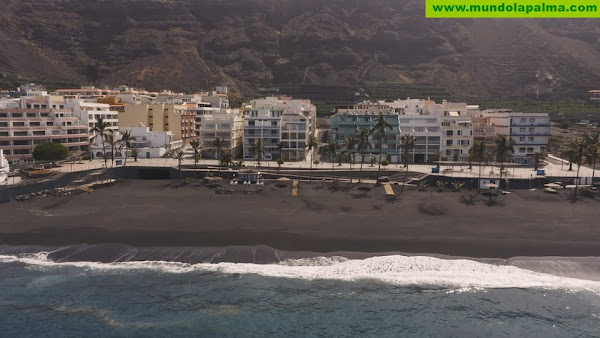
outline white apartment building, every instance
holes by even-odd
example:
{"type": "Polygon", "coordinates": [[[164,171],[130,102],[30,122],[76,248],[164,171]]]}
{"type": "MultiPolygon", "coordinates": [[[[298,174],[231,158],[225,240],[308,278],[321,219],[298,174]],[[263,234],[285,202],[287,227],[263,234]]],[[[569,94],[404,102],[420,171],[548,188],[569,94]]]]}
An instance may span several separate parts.
{"type": "Polygon", "coordinates": [[[268,98],[254,100],[244,107],[244,129],[243,158],[250,160],[254,158],[251,154],[251,150],[256,139],[263,139],[265,152],[264,160],[276,160],[281,157],[284,161],[301,161],[305,159],[305,147],[308,137],[314,133],[316,118],[316,108],[307,100],[294,100],[289,97],[266,97],[268,98]],[[284,144],[281,155],[277,146],[280,141],[284,144]]]}
{"type": "Polygon", "coordinates": [[[408,162],[415,163],[428,163],[437,153],[441,151],[441,139],[442,137],[440,116],[432,114],[426,105],[429,101],[417,99],[409,99],[384,103],[391,107],[398,114],[399,124],[398,122],[399,131],[397,145],[399,151],[396,159],[392,155],[391,162],[403,162],[402,156],[403,152],[401,140],[402,136],[407,135],[411,135],[415,137],[415,145],[410,151],[411,157],[408,162]]]}
{"type": "Polygon", "coordinates": [[[9,104],[3,105],[4,109],[0,109],[0,147],[4,149],[6,160],[26,162],[33,160],[33,149],[39,144],[47,142],[57,142],[63,144],[73,153],[87,150],[89,143],[89,137],[87,125],[83,124],[69,109],[65,109],[65,101],[60,97],[48,96],[46,92],[40,91],[31,91],[17,101],[11,100],[9,104]]]}
{"type": "MultiPolygon", "coordinates": [[[[138,158],[159,158],[163,156],[169,151],[182,148],[183,144],[183,140],[174,140],[174,134],[170,131],[150,131],[149,127],[142,126],[138,127],[122,127],[117,131],[113,133],[115,139],[120,141],[124,131],[130,131],[131,135],[135,139],[132,143],[132,149],[135,148],[138,150],[138,158]]],[[[98,137],[92,141],[91,149],[92,157],[96,159],[102,159],[106,156],[110,159],[112,153],[117,160],[125,157],[125,150],[121,142],[113,153],[109,147],[103,147],[103,141],[98,137]]],[[[127,156],[131,158],[131,149],[128,149],[127,156]]]]}
{"type": "Polygon", "coordinates": [[[280,142],[281,130],[281,118],[283,111],[275,111],[264,109],[249,110],[244,112],[244,127],[243,150],[243,158],[249,160],[255,159],[251,150],[257,139],[262,139],[264,146],[264,155],[263,160],[275,160],[279,157],[277,143],[280,142]]]}
{"type": "Polygon", "coordinates": [[[511,163],[532,165],[535,161],[532,154],[545,152],[549,142],[550,132],[550,119],[547,113],[520,113],[504,110],[485,110],[481,114],[488,119],[490,123],[494,128],[496,135],[501,134],[505,135],[514,141],[514,152],[511,157],[511,163]]]}
{"type": "Polygon", "coordinates": [[[473,143],[473,127],[471,118],[465,113],[462,115],[456,111],[444,112],[444,115],[440,117],[441,121],[441,144],[440,149],[442,161],[464,161],[468,160],[469,154],[469,150],[473,143]]]}
{"type": "Polygon", "coordinates": [[[210,115],[204,115],[201,126],[198,133],[201,144],[203,156],[214,157],[218,155],[216,149],[213,144],[216,138],[223,140],[226,149],[231,150],[236,157],[241,156],[243,151],[242,146],[242,142],[244,134],[244,124],[242,115],[238,109],[219,109],[210,115]]]}
{"type": "MultiPolygon", "coordinates": [[[[73,111],[73,115],[79,118],[81,122],[87,125],[89,129],[94,128],[101,117],[109,126],[107,130],[118,131],[118,111],[110,111],[110,105],[108,104],[83,102],[83,100],[77,100],[66,103],[66,108],[73,111]]],[[[90,133],[90,139],[94,137],[96,133],[90,133]]]]}

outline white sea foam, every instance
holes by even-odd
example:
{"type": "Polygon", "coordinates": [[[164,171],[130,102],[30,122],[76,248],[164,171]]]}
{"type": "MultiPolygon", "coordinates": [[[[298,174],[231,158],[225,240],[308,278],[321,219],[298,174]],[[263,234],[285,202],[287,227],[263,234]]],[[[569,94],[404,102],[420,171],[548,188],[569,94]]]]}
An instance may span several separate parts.
{"type": "Polygon", "coordinates": [[[393,285],[426,287],[430,286],[463,290],[479,290],[483,288],[534,288],[580,290],[588,290],[600,294],[600,282],[545,274],[522,269],[513,266],[488,264],[464,259],[443,259],[419,256],[388,256],[376,257],[360,260],[349,260],[342,257],[321,257],[289,260],[276,264],[265,265],[242,263],[197,264],[155,261],[146,261],[111,263],[81,262],[56,263],[47,259],[47,252],[23,256],[10,256],[0,255],[0,263],[20,262],[36,267],[54,267],[69,266],[82,268],[88,270],[113,272],[127,270],[151,270],[166,273],[187,273],[201,271],[229,274],[256,274],[269,277],[317,280],[333,280],[348,281],[373,280],[393,285]]]}

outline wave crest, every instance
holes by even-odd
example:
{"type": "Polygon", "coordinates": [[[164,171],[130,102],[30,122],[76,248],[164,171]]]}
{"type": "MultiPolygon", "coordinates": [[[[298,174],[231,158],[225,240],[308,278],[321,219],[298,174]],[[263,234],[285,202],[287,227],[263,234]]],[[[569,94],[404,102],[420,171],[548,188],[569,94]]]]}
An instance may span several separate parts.
{"type": "Polygon", "coordinates": [[[20,255],[0,255],[0,263],[21,263],[33,266],[54,267],[70,266],[100,272],[148,270],[170,273],[210,272],[228,274],[256,274],[267,277],[315,280],[334,280],[351,282],[363,280],[373,280],[392,285],[444,288],[531,288],[585,290],[600,294],[600,282],[559,276],[535,272],[508,265],[484,263],[465,259],[442,259],[433,257],[396,255],[375,257],[364,259],[347,259],[343,257],[318,257],[295,259],[288,259],[276,264],[226,263],[211,264],[207,263],[194,264],[158,261],[137,261],[110,263],[86,262],[54,262],[48,259],[48,252],[34,254],[20,255]]]}

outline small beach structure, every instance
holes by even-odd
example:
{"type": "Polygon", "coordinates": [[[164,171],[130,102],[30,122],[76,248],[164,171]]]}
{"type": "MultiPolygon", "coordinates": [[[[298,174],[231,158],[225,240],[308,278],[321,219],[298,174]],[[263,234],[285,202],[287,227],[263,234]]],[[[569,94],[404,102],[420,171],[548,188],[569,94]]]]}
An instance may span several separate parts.
{"type": "Polygon", "coordinates": [[[382,184],[385,191],[386,196],[395,196],[395,194],[392,187],[389,183],[384,183],[382,184]]]}
{"type": "Polygon", "coordinates": [[[262,176],[260,172],[258,171],[254,171],[250,169],[246,170],[240,170],[239,174],[238,175],[238,181],[242,182],[242,184],[256,184],[261,181],[262,176]]]}
{"type": "Polygon", "coordinates": [[[297,196],[298,194],[298,190],[299,182],[298,180],[294,180],[293,183],[292,192],[292,196],[297,196]]]}

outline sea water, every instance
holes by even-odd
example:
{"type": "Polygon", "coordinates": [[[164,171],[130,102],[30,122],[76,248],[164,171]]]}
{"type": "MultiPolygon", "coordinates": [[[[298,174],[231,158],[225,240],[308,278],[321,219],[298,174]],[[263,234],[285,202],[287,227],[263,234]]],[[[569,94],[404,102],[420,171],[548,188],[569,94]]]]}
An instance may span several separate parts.
{"type": "Polygon", "coordinates": [[[0,336],[205,336],[209,337],[384,336],[454,336],[458,337],[485,336],[569,337],[574,336],[600,336],[600,282],[543,274],[508,266],[488,264],[462,259],[441,259],[430,257],[385,256],[362,259],[348,259],[340,257],[317,257],[287,260],[272,264],[225,263],[213,264],[188,264],[172,262],[131,262],[109,263],[79,262],[54,263],[43,253],[0,256],[0,336]]]}

